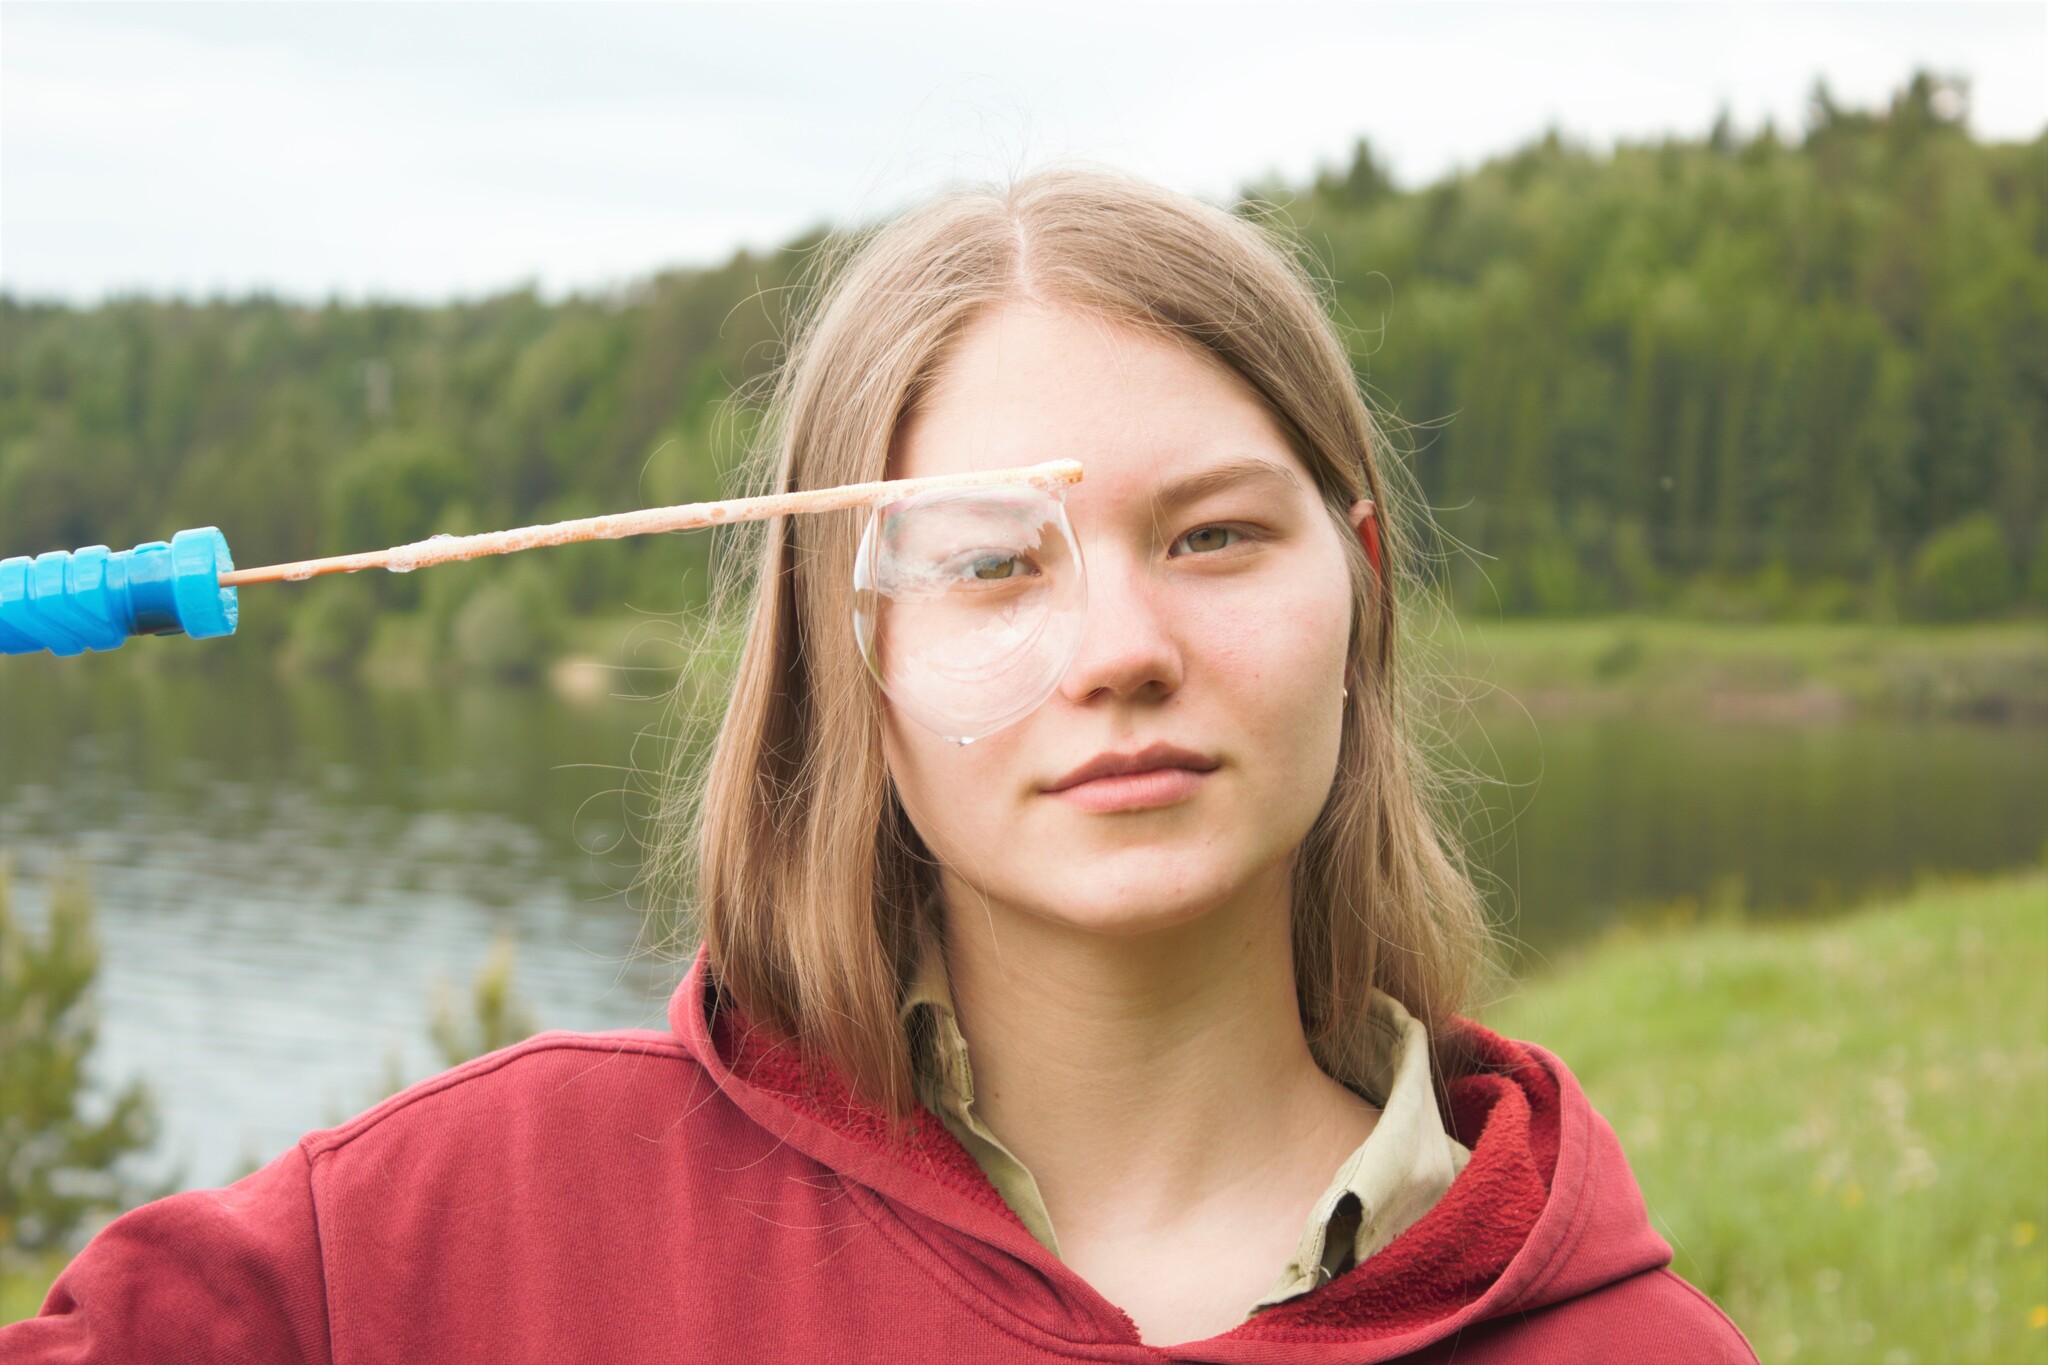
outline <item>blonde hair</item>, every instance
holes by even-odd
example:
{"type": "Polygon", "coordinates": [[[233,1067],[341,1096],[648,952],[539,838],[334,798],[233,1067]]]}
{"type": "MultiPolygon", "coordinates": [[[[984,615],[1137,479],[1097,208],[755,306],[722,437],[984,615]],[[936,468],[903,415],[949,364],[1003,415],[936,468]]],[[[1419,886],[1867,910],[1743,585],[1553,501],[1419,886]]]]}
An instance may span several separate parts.
{"type": "MultiPolygon", "coordinates": [[[[1274,230],[1128,175],[1093,169],[1042,169],[1008,185],[951,189],[878,229],[830,241],[772,389],[754,452],[781,491],[883,478],[895,431],[929,387],[958,335],[985,309],[1019,297],[1193,342],[1223,362],[1263,398],[1342,529],[1354,589],[1343,735],[1332,790],[1297,855],[1292,910],[1297,996],[1316,1060],[1336,1079],[1363,1086],[1370,989],[1386,990],[1441,1039],[1485,962],[1488,937],[1481,900],[1431,809],[1428,765],[1408,726],[1397,667],[1398,586],[1411,551],[1404,506],[1384,496],[1388,452],[1315,284],[1274,230]],[[1344,512],[1360,496],[1378,504],[1386,582],[1374,575],[1344,512]]],[[[862,1098],[899,1118],[915,1105],[910,1056],[896,1013],[924,940],[934,866],[890,786],[874,691],[850,635],[850,577],[861,518],[835,512],[767,523],[753,564],[751,612],[729,705],[707,766],[676,771],[657,860],[673,874],[695,866],[696,908],[716,975],[747,1017],[835,1068],[862,1098]]]]}

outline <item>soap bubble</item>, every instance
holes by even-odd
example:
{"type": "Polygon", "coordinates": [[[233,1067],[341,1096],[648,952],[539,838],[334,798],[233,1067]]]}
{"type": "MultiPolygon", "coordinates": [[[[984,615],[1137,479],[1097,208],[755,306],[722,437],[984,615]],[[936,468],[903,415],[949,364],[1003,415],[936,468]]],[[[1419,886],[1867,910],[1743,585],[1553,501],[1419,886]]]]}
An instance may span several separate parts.
{"type": "Polygon", "coordinates": [[[1083,564],[1059,493],[1025,485],[933,489],[874,509],[863,534],[854,569],[854,622],[857,640],[869,669],[894,707],[945,738],[966,744],[999,730],[1035,710],[1055,690],[1078,649],[1087,601],[1083,564]]]}

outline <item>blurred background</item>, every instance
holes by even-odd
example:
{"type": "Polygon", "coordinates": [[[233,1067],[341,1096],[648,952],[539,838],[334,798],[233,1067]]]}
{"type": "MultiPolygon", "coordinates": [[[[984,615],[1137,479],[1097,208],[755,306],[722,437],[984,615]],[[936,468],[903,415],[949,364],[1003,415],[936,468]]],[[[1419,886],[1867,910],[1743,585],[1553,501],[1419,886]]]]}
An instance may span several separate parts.
{"type": "MultiPolygon", "coordinates": [[[[1727,1307],[1766,1360],[2048,1360],[2048,301],[2048,9],[2038,4],[1650,6],[76,6],[10,3],[0,13],[0,555],[141,542],[216,524],[246,565],[731,493],[755,412],[734,396],[775,364],[811,248],[946,185],[1075,157],[1124,167],[1294,231],[1442,536],[1414,622],[1454,819],[1501,923],[1509,976],[1480,1017],[1561,1053],[1620,1132],[1679,1270],[1727,1307]]],[[[149,1193],[225,1182],[408,1082],[540,1027],[657,1026],[678,968],[636,882],[662,764],[704,738],[670,693],[717,700],[722,637],[703,614],[715,542],[686,534],[246,591],[237,635],[0,665],[0,1309],[21,1316],[93,1226],[149,1193]]]]}

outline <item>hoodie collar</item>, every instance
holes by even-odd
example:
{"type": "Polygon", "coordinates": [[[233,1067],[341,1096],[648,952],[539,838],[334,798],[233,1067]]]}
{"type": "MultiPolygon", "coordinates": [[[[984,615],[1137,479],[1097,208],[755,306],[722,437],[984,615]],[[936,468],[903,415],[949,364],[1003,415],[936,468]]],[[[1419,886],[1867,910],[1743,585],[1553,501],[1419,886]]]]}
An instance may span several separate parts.
{"type": "MultiPolygon", "coordinates": [[[[1267,1309],[1227,1333],[1198,1344],[1204,1361],[1272,1360],[1275,1345],[1296,1344],[1285,1358],[1309,1361],[1379,1361],[1413,1351],[1476,1321],[1557,1302],[1670,1261],[1670,1247],[1653,1231],[1612,1129],[1592,1109],[1571,1073],[1549,1052],[1458,1019],[1446,1033],[1444,1052],[1468,1059],[1447,1085],[1450,1132],[1472,1155],[1447,1194],[1379,1253],[1308,1294],[1267,1309]]],[[[1096,1341],[1136,1344],[1135,1328],[1033,1237],[955,1136],[922,1107],[892,1136],[887,1116],[861,1099],[820,1059],[800,1057],[793,1042],[751,1025],[718,983],[703,947],[670,1002],[670,1026],[728,1098],[766,1130],[842,1175],[1016,1259],[1070,1302],[1071,1328],[1096,1341]]]]}

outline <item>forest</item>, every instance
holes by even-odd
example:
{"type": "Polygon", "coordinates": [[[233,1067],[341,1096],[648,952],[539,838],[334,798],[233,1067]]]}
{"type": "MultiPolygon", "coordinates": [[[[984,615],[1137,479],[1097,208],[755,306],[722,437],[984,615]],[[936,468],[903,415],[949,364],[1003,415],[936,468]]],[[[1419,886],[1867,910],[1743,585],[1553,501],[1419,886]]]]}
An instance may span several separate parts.
{"type": "MultiPolygon", "coordinates": [[[[1326,291],[1390,442],[1441,532],[1434,563],[1459,610],[1543,617],[1633,611],[1719,619],[1976,620],[2048,610],[2048,131],[2026,143],[1987,144],[1969,130],[1967,83],[1920,72],[1881,109],[1845,108],[1817,85],[1802,130],[1736,133],[1725,116],[1702,135],[1592,150],[1552,131],[1505,155],[1412,191],[1396,187],[1367,141],[1304,184],[1248,183],[1232,208],[1282,229],[1326,291]]],[[[434,306],[379,302],[118,298],[87,308],[0,296],[0,554],[137,544],[191,525],[219,525],[244,566],[727,493],[756,412],[743,395],[779,358],[804,268],[829,229],[822,224],[775,250],[663,273],[614,292],[549,300],[530,288],[434,306]]],[[[708,549],[702,537],[655,537],[402,576],[320,581],[299,610],[246,613],[245,624],[314,666],[346,666],[383,614],[403,613],[452,658],[508,622],[545,623],[575,616],[677,610],[703,598],[708,549]]]]}

